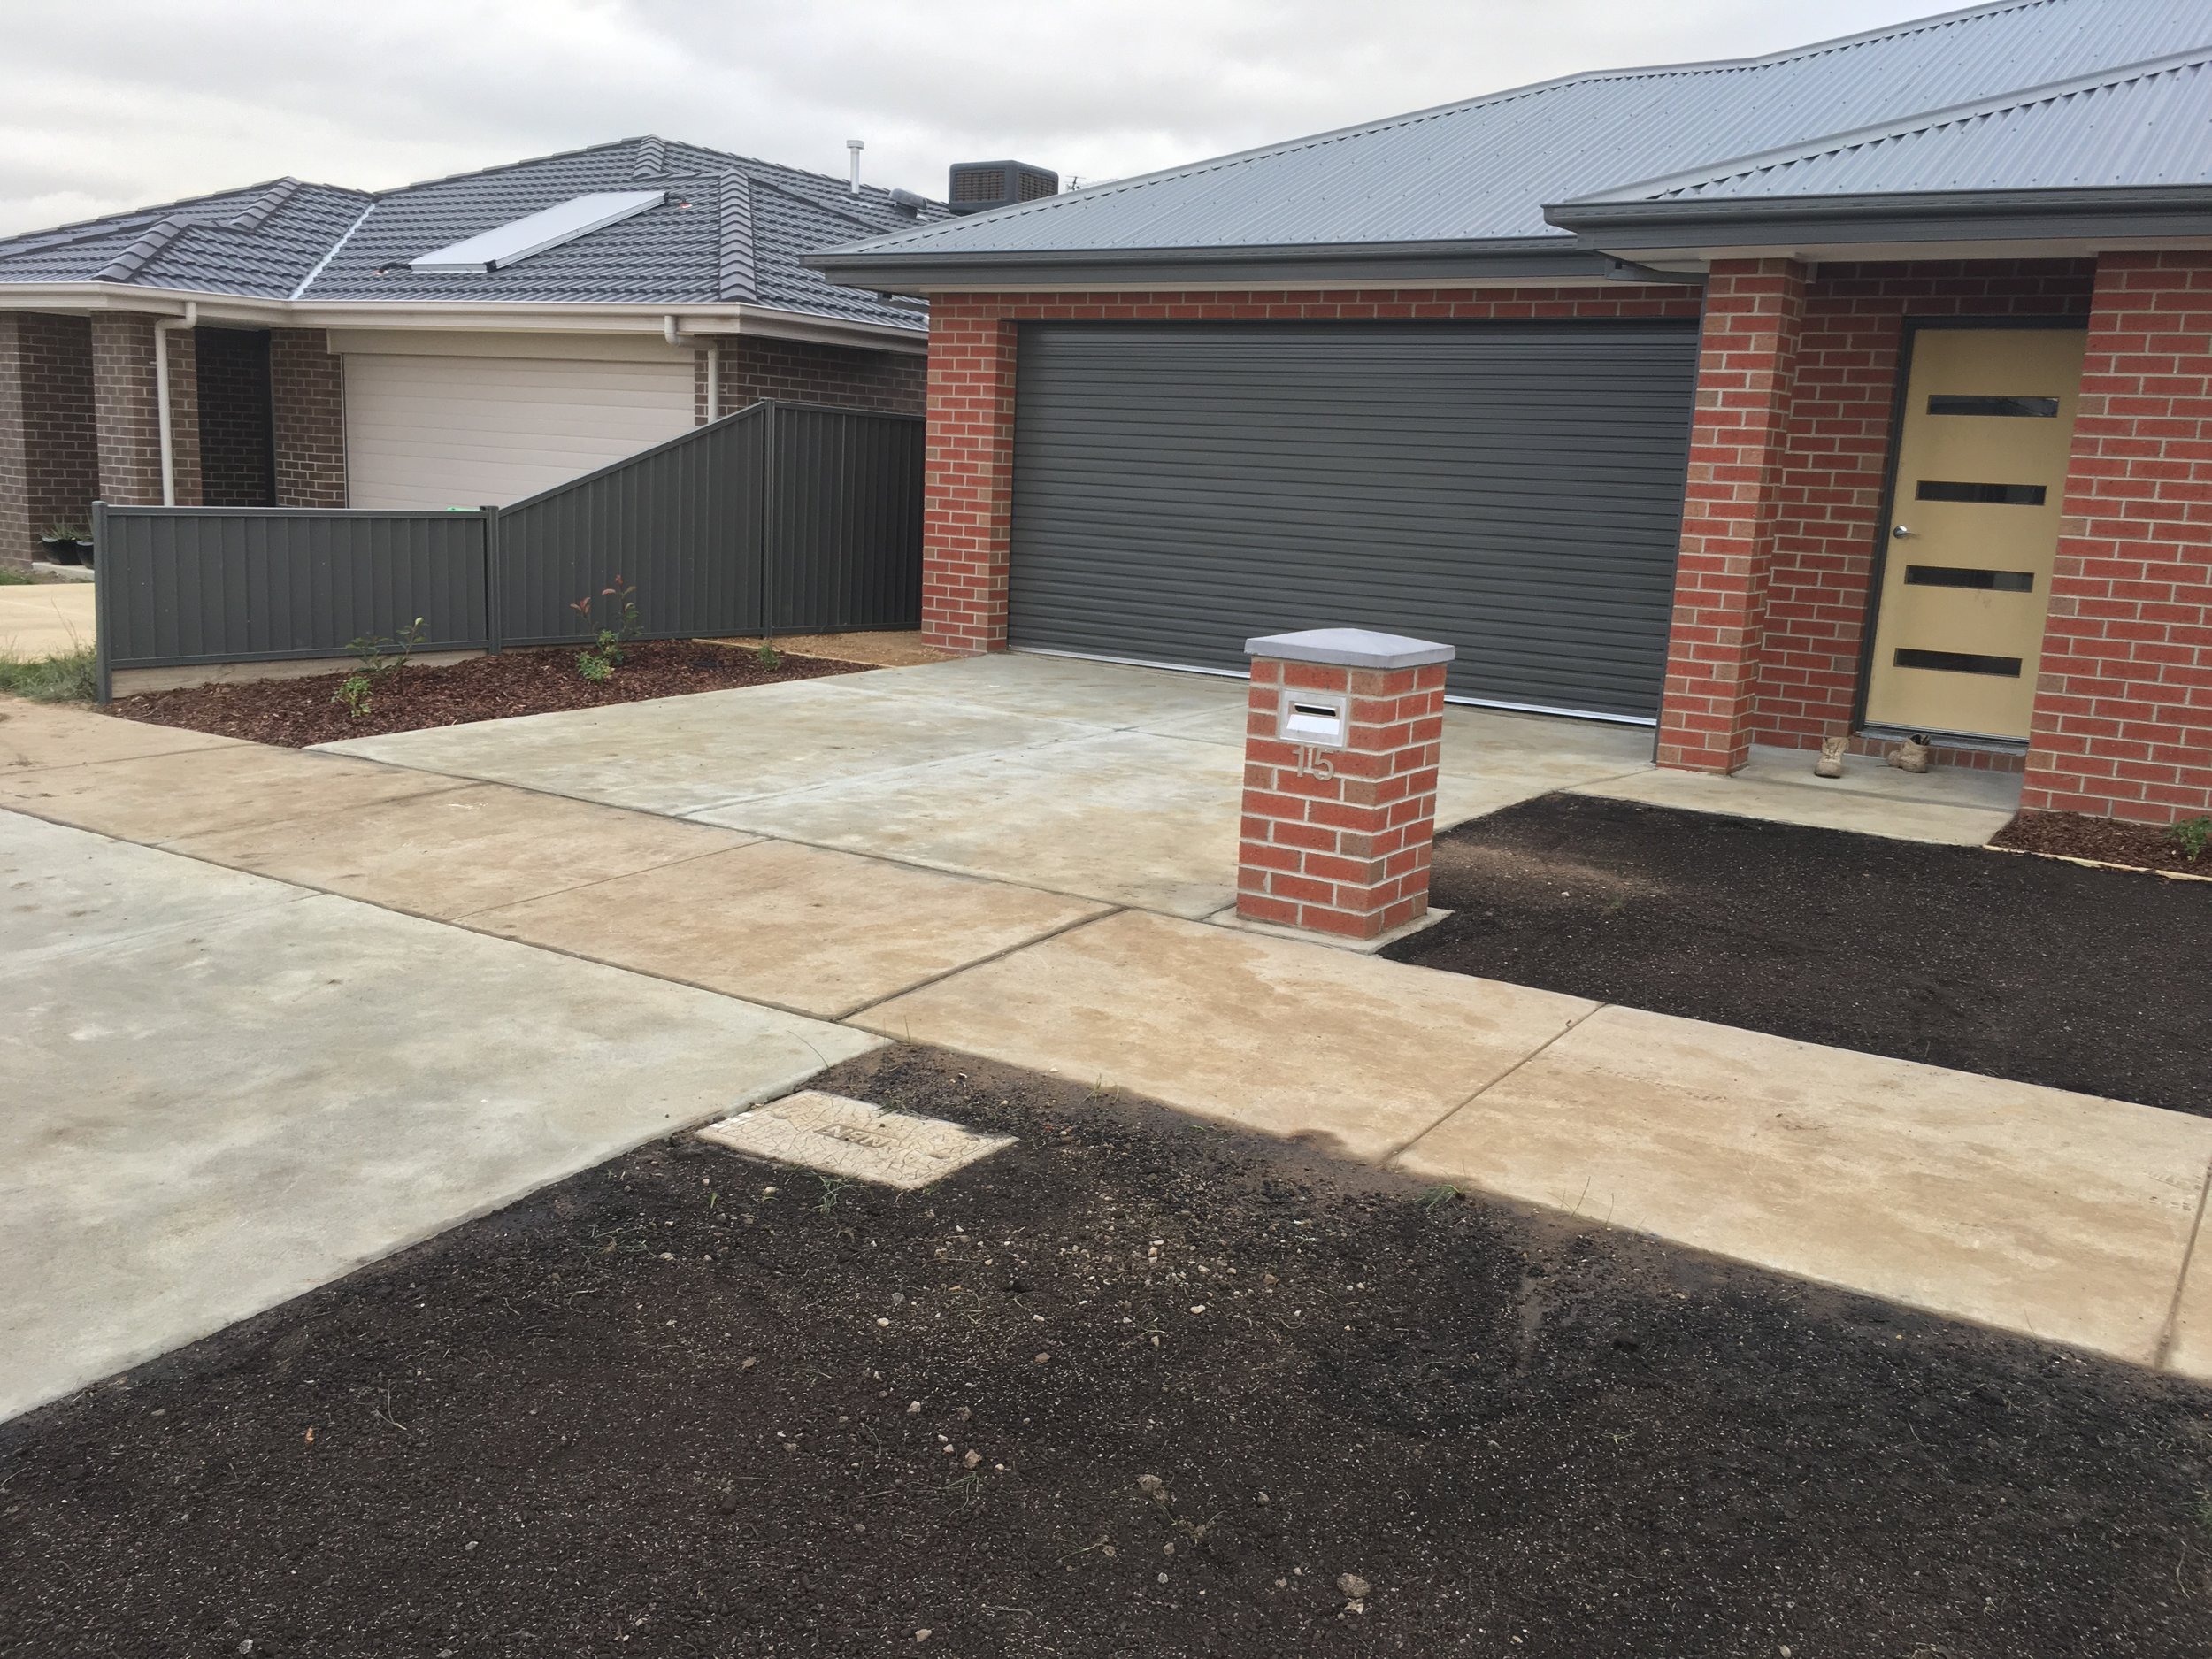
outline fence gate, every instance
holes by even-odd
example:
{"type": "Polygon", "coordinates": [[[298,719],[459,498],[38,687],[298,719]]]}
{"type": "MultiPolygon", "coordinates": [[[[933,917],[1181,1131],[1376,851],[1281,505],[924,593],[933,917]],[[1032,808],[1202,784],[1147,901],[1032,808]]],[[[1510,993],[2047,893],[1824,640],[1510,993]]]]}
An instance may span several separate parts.
{"type": "Polygon", "coordinates": [[[587,642],[596,628],[572,607],[620,578],[633,587],[649,638],[918,627],[920,620],[923,419],[768,400],[508,507],[452,511],[95,506],[96,643],[103,701],[118,670],[336,657],[357,637],[394,634],[421,617],[426,651],[587,642]]]}

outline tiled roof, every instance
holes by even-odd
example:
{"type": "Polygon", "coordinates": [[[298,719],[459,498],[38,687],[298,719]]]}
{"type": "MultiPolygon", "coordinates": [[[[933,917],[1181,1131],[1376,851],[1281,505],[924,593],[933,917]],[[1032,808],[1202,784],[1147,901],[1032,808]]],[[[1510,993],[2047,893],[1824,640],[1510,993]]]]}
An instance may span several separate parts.
{"type": "Polygon", "coordinates": [[[1545,219],[1545,207],[1637,180],[1722,164],[1725,159],[2212,45],[2212,6],[2204,0],[1998,0],[1756,59],[1586,73],[896,234],[825,252],[824,263],[896,272],[902,258],[949,263],[1179,250],[1339,248],[1447,242],[1540,248],[1568,240],[1545,219]]]}
{"type": "MultiPolygon", "coordinates": [[[[810,249],[915,225],[918,219],[879,188],[851,193],[846,181],[672,141],[646,136],[373,194],[286,181],[0,241],[0,283],[93,280],[306,301],[603,302],[680,305],[735,300],[830,318],[922,329],[923,307],[836,286],[797,261],[810,249]],[[663,205],[494,273],[434,274],[410,271],[410,259],[582,194],[642,188],[666,189],[663,205]]],[[[931,203],[918,212],[925,222],[945,211],[931,203]]]]}
{"type": "Polygon", "coordinates": [[[0,239],[0,282],[60,282],[97,280],[265,298],[288,296],[373,199],[367,193],[285,180],[47,231],[0,239]]]}

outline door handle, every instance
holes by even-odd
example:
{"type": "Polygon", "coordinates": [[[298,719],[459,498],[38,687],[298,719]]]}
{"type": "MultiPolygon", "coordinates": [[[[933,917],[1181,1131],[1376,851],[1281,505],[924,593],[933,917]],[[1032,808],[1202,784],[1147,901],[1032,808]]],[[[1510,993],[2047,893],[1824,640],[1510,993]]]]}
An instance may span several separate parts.
{"type": "Polygon", "coordinates": [[[1909,539],[1913,534],[1908,526],[1902,524],[1897,524],[1892,531],[1892,537],[1896,540],[1909,539]]]}

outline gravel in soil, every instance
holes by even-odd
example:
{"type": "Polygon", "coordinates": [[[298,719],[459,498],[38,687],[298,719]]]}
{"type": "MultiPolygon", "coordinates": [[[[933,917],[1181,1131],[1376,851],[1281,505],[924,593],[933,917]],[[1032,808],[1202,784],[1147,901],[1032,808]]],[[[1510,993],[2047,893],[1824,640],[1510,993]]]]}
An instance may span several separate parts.
{"type": "MultiPolygon", "coordinates": [[[[2069,813],[2022,813],[1993,839],[1993,844],[2011,849],[2212,878],[2212,850],[2206,850],[2204,839],[2197,839],[2199,853],[2191,857],[2182,826],[2167,828],[2069,813]]],[[[2212,819],[2202,825],[2212,840],[2212,819]]]]}
{"type": "Polygon", "coordinates": [[[747,1162],[686,1135],[656,1144],[0,1430],[0,1654],[485,1659],[511,1655],[1821,1655],[1821,1659],[2203,1655],[2212,1632],[2212,1391],[1987,1333],[1225,1133],[1111,1094],[927,1050],[898,1048],[839,1067],[822,1086],[1022,1137],[1018,1144],[926,1191],[904,1194],[747,1162]]]}
{"type": "Polygon", "coordinates": [[[1455,913],[1386,952],[1400,960],[1828,1045],[2212,1116],[2212,1010],[2201,966],[2212,924],[2212,887],[2040,860],[1561,794],[1525,803],[1449,831],[1436,841],[1432,902],[1455,913]]]}
{"type": "Polygon", "coordinates": [[[625,662],[604,681],[587,681],[577,669],[578,647],[509,650],[443,665],[411,664],[375,677],[368,713],[355,718],[334,696],[346,674],[213,684],[117,698],[106,711],[122,717],[279,746],[303,747],[349,738],[857,672],[854,664],[801,656],[781,656],[774,668],[763,667],[757,651],[703,641],[636,641],[625,647],[625,662]]]}

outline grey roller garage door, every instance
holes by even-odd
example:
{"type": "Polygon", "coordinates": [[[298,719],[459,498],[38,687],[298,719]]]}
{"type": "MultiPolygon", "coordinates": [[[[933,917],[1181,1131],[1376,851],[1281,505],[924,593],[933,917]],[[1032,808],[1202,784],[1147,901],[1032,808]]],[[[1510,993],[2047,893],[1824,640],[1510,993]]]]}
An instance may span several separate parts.
{"type": "Polygon", "coordinates": [[[1695,326],[1664,322],[1394,325],[1033,325],[1019,335],[1010,631],[1014,646],[1210,668],[1241,669],[1247,636],[1298,627],[1356,625],[1438,639],[1459,647],[1450,695],[1498,703],[1647,719],[1656,714],[1663,680],[1697,360],[1695,326]]]}

